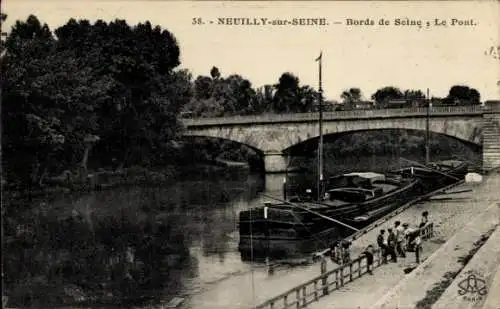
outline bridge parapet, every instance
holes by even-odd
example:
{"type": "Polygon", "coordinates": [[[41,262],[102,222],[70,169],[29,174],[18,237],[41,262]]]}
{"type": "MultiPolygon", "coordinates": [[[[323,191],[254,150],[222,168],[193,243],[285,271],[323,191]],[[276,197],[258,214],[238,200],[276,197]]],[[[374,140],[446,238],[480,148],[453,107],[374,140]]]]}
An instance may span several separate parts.
{"type": "MultiPolygon", "coordinates": [[[[256,124],[282,122],[280,123],[293,122],[313,122],[318,120],[319,114],[316,112],[312,113],[271,114],[266,114],[247,116],[238,116],[207,118],[185,118],[181,120],[186,127],[199,126],[208,126],[215,125],[219,126],[241,124],[256,124]]],[[[419,108],[378,109],[325,112],[323,114],[324,120],[331,120],[340,119],[344,120],[351,119],[383,118],[404,117],[415,117],[427,115],[427,107],[419,108]]],[[[430,107],[429,112],[430,116],[457,115],[481,115],[492,108],[479,105],[471,106],[438,106],[430,107]]]]}

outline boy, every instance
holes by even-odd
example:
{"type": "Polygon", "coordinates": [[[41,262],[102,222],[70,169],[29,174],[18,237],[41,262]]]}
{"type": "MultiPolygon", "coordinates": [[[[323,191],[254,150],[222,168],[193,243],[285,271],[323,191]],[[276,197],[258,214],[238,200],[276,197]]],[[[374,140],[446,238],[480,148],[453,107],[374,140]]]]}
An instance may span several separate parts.
{"type": "Polygon", "coordinates": [[[373,275],[372,269],[373,261],[373,247],[371,244],[367,246],[367,247],[363,253],[366,257],[367,261],[367,272],[371,275],[373,275]]]}

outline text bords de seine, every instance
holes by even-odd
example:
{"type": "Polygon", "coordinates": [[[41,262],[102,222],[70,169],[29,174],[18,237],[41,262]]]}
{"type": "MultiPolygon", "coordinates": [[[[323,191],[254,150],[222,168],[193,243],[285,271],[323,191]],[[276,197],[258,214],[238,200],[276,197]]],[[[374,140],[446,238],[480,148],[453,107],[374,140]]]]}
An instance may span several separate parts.
{"type": "Polygon", "coordinates": [[[405,18],[398,18],[388,19],[384,18],[376,19],[366,18],[362,19],[346,18],[343,22],[339,21],[330,21],[326,18],[299,18],[277,19],[258,17],[221,17],[211,20],[206,20],[200,17],[195,17],[191,19],[193,25],[203,25],[210,24],[228,26],[327,26],[333,24],[343,24],[349,26],[405,26],[424,27],[439,26],[443,27],[450,26],[477,26],[476,22],[472,19],[462,18],[456,18],[444,19],[436,18],[428,20],[405,18]]]}

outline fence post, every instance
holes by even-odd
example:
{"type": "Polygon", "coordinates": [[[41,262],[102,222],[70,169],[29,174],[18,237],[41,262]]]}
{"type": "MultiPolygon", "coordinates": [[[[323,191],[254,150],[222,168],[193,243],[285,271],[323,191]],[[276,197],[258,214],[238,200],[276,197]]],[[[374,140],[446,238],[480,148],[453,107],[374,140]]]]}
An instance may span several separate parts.
{"type": "Polygon", "coordinates": [[[322,279],[323,291],[323,296],[327,295],[329,294],[328,287],[328,275],[324,275],[322,279]]]}
{"type": "Polygon", "coordinates": [[[349,270],[350,274],[349,272],[349,278],[351,282],[353,279],[353,265],[352,261],[349,265],[349,270]]]}
{"type": "Polygon", "coordinates": [[[285,295],[284,298],[284,307],[285,309],[288,308],[288,303],[287,298],[288,300],[288,295],[285,295]]]}
{"type": "Polygon", "coordinates": [[[296,308],[300,308],[300,289],[297,289],[296,292],[296,308]]]}
{"type": "Polygon", "coordinates": [[[338,270],[339,269],[335,270],[335,284],[337,290],[339,287],[339,277],[338,270]]]}
{"type": "Polygon", "coordinates": [[[340,286],[343,286],[344,284],[344,276],[343,272],[344,266],[341,266],[340,271],[340,286]]]}
{"type": "Polygon", "coordinates": [[[303,298],[303,307],[306,307],[307,303],[307,299],[306,288],[308,286],[304,286],[302,290],[303,298]]]}
{"type": "Polygon", "coordinates": [[[358,277],[361,277],[362,276],[361,259],[359,259],[358,262],[358,277]]]}
{"type": "Polygon", "coordinates": [[[321,275],[323,276],[322,279],[323,291],[323,295],[327,295],[328,294],[327,277],[325,275],[327,271],[327,264],[326,259],[324,255],[322,255],[321,266],[321,275]]]}
{"type": "Polygon", "coordinates": [[[317,286],[317,282],[315,279],[314,284],[314,297],[316,302],[318,299],[318,295],[317,290],[318,290],[317,286]]]}

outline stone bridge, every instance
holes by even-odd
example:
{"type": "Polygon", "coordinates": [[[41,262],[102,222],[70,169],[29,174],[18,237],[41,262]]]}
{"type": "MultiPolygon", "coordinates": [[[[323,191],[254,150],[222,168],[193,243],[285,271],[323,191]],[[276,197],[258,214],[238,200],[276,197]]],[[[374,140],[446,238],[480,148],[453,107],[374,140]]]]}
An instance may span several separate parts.
{"type": "MultiPolygon", "coordinates": [[[[442,107],[420,108],[410,108],[344,111],[323,113],[323,135],[358,131],[388,129],[401,129],[426,130],[426,118],[429,113],[429,127],[431,131],[483,146],[483,165],[486,170],[500,166],[500,110],[488,108],[481,106],[440,106],[442,107]]],[[[226,139],[245,144],[263,153],[266,172],[284,172],[287,165],[287,151],[290,147],[319,136],[318,113],[300,113],[298,114],[272,114],[253,116],[244,116],[212,118],[182,119],[186,129],[184,136],[202,136],[226,139]]]]}

